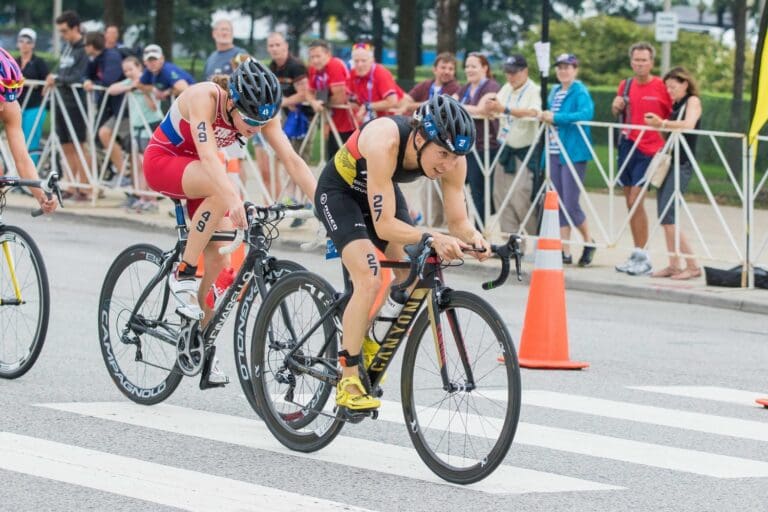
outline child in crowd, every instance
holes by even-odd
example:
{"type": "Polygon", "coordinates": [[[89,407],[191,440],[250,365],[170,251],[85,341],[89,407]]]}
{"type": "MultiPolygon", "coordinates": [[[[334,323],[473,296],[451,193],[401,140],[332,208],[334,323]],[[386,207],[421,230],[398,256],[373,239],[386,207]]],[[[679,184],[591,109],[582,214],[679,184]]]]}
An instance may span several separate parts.
{"type": "MultiPolygon", "coordinates": [[[[158,104],[151,93],[144,92],[137,87],[141,76],[144,70],[141,62],[136,56],[127,56],[122,63],[122,69],[127,79],[111,85],[107,90],[107,94],[114,95],[128,93],[127,98],[131,132],[131,141],[136,144],[136,158],[135,165],[137,170],[135,174],[137,182],[135,184],[137,191],[148,191],[142,170],[142,157],[152,133],[162,119],[163,115],[158,104]]],[[[130,195],[126,204],[128,209],[140,212],[154,212],[158,209],[156,196],[146,194],[130,195]]]]}

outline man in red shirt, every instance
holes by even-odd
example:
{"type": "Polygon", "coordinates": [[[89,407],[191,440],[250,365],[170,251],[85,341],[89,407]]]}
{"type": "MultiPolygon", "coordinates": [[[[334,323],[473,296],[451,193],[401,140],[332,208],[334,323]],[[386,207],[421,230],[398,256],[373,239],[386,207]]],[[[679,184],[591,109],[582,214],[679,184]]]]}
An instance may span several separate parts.
{"type": "Polygon", "coordinates": [[[391,73],[384,66],[374,62],[373,47],[368,43],[357,43],[353,46],[352,53],[353,70],[348,83],[351,94],[350,100],[355,108],[355,117],[360,124],[382,115],[393,115],[393,110],[404,93],[396,83],[391,73]]]}
{"type": "MultiPolygon", "coordinates": [[[[645,173],[654,154],[663,147],[664,141],[659,132],[652,130],[643,131],[635,129],[630,130],[624,129],[620,137],[618,151],[618,168],[620,172],[618,182],[622,185],[628,210],[630,210],[639,202],[634,214],[630,219],[630,226],[635,247],[629,259],[623,264],[616,266],[617,271],[635,275],[649,275],[652,269],[650,259],[645,249],[649,236],[648,219],[643,203],[645,194],[641,194],[645,180],[645,173]],[[636,140],[637,144],[632,153],[636,140]]],[[[629,54],[634,75],[627,89],[625,79],[619,85],[617,94],[612,103],[612,111],[615,116],[621,115],[621,121],[626,124],[645,125],[644,117],[646,113],[653,113],[664,119],[668,118],[671,111],[672,101],[661,78],[652,75],[655,53],[653,46],[648,43],[640,42],[631,46],[629,54]]]]}
{"type": "Polygon", "coordinates": [[[396,112],[409,115],[424,102],[431,98],[434,94],[445,94],[450,96],[457,93],[460,88],[459,83],[455,80],[456,59],[453,53],[447,52],[442,52],[436,58],[433,65],[433,70],[434,78],[423,81],[416,85],[406,94],[402,98],[396,112]]]}
{"type": "MultiPolygon", "coordinates": [[[[340,137],[343,144],[354,131],[356,127],[349,108],[348,100],[347,83],[349,79],[349,73],[344,63],[341,59],[332,56],[329,43],[323,40],[316,40],[310,43],[308,53],[309,66],[308,75],[308,101],[315,112],[320,112],[327,108],[332,108],[331,119],[340,137]]],[[[339,149],[339,145],[334,134],[330,133],[330,128],[326,125],[326,158],[331,159],[339,149]]]]}

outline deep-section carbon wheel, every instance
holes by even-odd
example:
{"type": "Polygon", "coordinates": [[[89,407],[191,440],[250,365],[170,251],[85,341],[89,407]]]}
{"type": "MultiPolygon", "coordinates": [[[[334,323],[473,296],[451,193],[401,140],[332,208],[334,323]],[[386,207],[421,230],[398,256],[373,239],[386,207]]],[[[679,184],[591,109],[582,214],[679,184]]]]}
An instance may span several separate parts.
{"type": "Polygon", "coordinates": [[[153,245],[140,244],[125,249],[115,260],[106,275],[99,302],[98,330],[102,354],[109,373],[120,391],[133,401],[146,405],[158,403],[170,396],[179,384],[183,376],[177,367],[177,351],[176,344],[181,326],[174,310],[175,301],[170,299],[166,282],[167,274],[155,280],[162,264],[162,251],[153,245]],[[133,313],[140,300],[140,307],[133,313]]]}
{"type": "Polygon", "coordinates": [[[409,336],[404,354],[401,388],[404,417],[413,443],[422,460],[440,477],[453,483],[468,484],[486,478],[502,462],[513,440],[519,418],[521,395],[519,367],[512,339],[501,318],[489,303],[470,293],[453,290],[447,305],[439,307],[440,330],[433,331],[428,309],[422,311],[409,336]],[[498,363],[497,356],[504,353],[504,363],[498,363]]]}

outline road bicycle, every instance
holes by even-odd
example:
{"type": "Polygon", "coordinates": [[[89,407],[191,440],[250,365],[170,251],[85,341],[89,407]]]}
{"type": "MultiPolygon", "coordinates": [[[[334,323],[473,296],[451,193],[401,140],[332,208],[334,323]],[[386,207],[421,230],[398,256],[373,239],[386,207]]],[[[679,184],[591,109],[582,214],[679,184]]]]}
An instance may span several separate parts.
{"type": "MultiPolygon", "coordinates": [[[[61,204],[61,194],[57,183],[58,175],[53,174],[46,180],[28,180],[13,176],[0,176],[0,378],[13,379],[20,377],[29,371],[38,359],[44,343],[49,322],[50,298],[48,278],[44,262],[39,249],[31,236],[20,227],[3,223],[2,214],[6,205],[6,193],[15,188],[26,187],[42,188],[51,198],[54,193],[61,204]]],[[[33,218],[43,214],[42,210],[38,209],[32,212],[33,218]]]]}
{"type": "Polygon", "coordinates": [[[106,275],[99,299],[98,329],[101,349],[106,366],[115,384],[125,396],[137,403],[149,405],[161,402],[171,395],[185,376],[192,377],[200,375],[200,389],[215,387],[208,379],[215,352],[214,343],[233,309],[237,305],[234,339],[234,350],[238,376],[246,398],[255,407],[247,361],[251,329],[258,307],[258,299],[266,293],[266,289],[286,273],[305,269],[297,263],[268,256],[271,244],[279,235],[277,226],[284,217],[307,217],[313,214],[302,205],[289,206],[280,204],[262,208],[245,202],[248,229],[244,230],[214,232],[212,242],[232,242],[219,250],[222,254],[232,252],[244,241],[247,246],[246,256],[231,285],[217,303],[210,321],[203,328],[198,320],[189,319],[176,311],[177,304],[167,285],[167,279],[175,262],[180,262],[189,234],[180,200],[175,200],[177,241],[173,249],[164,251],[151,244],[138,244],[127,248],[114,260],[106,275]]]}
{"type": "MultiPolygon", "coordinates": [[[[381,261],[382,268],[408,268],[408,279],[392,286],[394,293],[406,293],[407,299],[398,317],[392,323],[373,361],[359,373],[368,393],[382,397],[382,379],[400,346],[407,340],[402,363],[400,390],[405,423],[417,453],[430,469],[447,481],[465,485],[485,478],[502,462],[513,440],[519,417],[521,396],[519,367],[513,341],[501,317],[488,302],[469,292],[452,290],[443,284],[443,264],[430,247],[432,238],[427,234],[418,245],[405,246],[409,261],[381,261]]],[[[274,285],[263,301],[254,329],[251,359],[254,395],[261,415],[273,435],[289,449],[305,452],[317,451],[332,442],[345,423],[378,418],[378,410],[355,412],[335,406],[335,387],[342,377],[337,357],[342,335],[341,318],[351,294],[351,284],[345,270],[345,292],[339,295],[325,279],[311,272],[293,272],[274,285]]],[[[520,238],[513,235],[505,245],[491,247],[503,266],[497,280],[483,284],[484,289],[496,288],[507,280],[511,258],[515,259],[517,276],[520,280],[520,238]]]]}

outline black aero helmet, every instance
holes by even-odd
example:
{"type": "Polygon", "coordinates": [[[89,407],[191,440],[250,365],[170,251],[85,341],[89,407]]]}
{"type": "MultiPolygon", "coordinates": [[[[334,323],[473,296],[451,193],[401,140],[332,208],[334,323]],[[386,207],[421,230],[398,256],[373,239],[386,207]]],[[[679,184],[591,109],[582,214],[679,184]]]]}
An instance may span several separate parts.
{"type": "Polygon", "coordinates": [[[471,152],[476,138],[476,130],[474,121],[469,114],[458,101],[449,96],[435,94],[415,111],[413,117],[419,124],[418,129],[422,136],[429,142],[434,142],[457,155],[465,155],[471,152]]]}
{"type": "Polygon", "coordinates": [[[252,120],[264,124],[275,116],[279,110],[282,99],[282,90],[277,78],[268,68],[255,59],[250,58],[238,66],[231,75],[229,83],[229,91],[235,107],[240,112],[252,120]]]}

